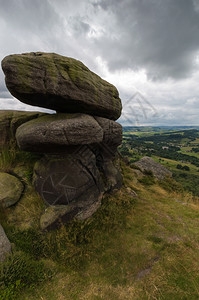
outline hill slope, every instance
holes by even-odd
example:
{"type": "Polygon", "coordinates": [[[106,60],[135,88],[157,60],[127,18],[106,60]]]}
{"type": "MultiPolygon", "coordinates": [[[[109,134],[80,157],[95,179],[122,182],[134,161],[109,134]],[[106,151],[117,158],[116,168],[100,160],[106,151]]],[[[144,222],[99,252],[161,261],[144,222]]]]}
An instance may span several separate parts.
{"type": "Polygon", "coordinates": [[[42,205],[39,198],[32,192],[30,183],[28,182],[29,198],[22,198],[18,205],[0,212],[1,222],[11,242],[15,244],[13,258],[5,263],[1,269],[0,278],[1,286],[0,299],[80,299],[176,299],[199,299],[199,226],[199,199],[183,191],[171,178],[159,183],[155,182],[153,178],[147,177],[143,180],[138,178],[135,171],[121,161],[124,179],[123,189],[114,194],[106,196],[100,209],[89,219],[85,221],[68,223],[59,230],[46,233],[39,230],[39,217],[42,205]]]}

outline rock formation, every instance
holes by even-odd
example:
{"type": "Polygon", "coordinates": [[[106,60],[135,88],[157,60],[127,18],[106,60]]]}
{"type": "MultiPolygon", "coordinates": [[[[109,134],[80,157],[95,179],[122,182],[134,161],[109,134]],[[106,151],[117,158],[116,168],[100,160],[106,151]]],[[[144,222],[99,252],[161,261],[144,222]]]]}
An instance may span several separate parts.
{"type": "Polygon", "coordinates": [[[160,164],[156,162],[150,157],[144,156],[146,157],[141,158],[141,160],[139,161],[134,163],[135,166],[139,167],[139,168],[143,173],[149,171],[150,171],[153,173],[154,177],[158,179],[159,180],[163,180],[166,176],[171,177],[172,175],[172,173],[170,171],[160,164]]]}
{"type": "Polygon", "coordinates": [[[32,105],[48,108],[61,112],[74,113],[78,112],[100,116],[115,120],[119,118],[121,113],[121,103],[117,89],[113,86],[88,69],[83,63],[77,60],[52,53],[32,52],[34,53],[25,53],[21,55],[11,55],[4,58],[2,62],[2,68],[5,74],[5,79],[7,87],[13,96],[25,103],[32,105]]]}
{"type": "Polygon", "coordinates": [[[6,85],[12,94],[22,102],[56,110],[57,114],[46,114],[32,117],[21,125],[17,126],[16,137],[19,148],[26,151],[43,153],[43,157],[35,164],[33,180],[35,188],[49,207],[41,218],[41,228],[52,228],[60,220],[64,222],[72,218],[85,219],[92,215],[100,205],[104,193],[121,187],[122,179],[120,172],[115,164],[117,149],[122,140],[122,126],[114,121],[121,115],[121,102],[116,88],[92,72],[79,61],[52,53],[42,53],[38,52],[7,56],[2,62],[2,67],[5,74],[6,85]]]}

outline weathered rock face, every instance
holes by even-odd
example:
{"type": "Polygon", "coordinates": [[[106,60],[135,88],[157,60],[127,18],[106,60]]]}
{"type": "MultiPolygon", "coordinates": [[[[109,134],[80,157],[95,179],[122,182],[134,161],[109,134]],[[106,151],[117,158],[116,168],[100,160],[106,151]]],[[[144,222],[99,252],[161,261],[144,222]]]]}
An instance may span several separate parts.
{"type": "MultiPolygon", "coordinates": [[[[62,221],[68,221],[74,217],[83,219],[90,216],[95,212],[100,205],[103,194],[105,191],[105,186],[98,169],[96,165],[96,157],[87,145],[75,147],[73,153],[66,153],[63,155],[49,155],[37,162],[34,169],[34,184],[37,191],[48,205],[58,206],[63,205],[67,206],[68,208],[58,214],[62,221]]],[[[50,209],[50,215],[48,214],[44,216],[49,218],[56,223],[58,210],[53,209],[53,213],[50,209]],[[56,220],[53,220],[55,216],[56,220]]],[[[42,220],[42,228],[46,227],[53,228],[53,223],[45,225],[42,220]]]]}
{"type": "Polygon", "coordinates": [[[11,244],[8,239],[1,224],[0,225],[0,262],[3,262],[8,254],[11,252],[11,244]]]}
{"type": "Polygon", "coordinates": [[[85,114],[62,114],[58,114],[48,115],[25,123],[18,128],[16,134],[16,138],[19,146],[22,150],[40,152],[56,152],[66,148],[63,146],[74,145],[80,145],[85,144],[98,143],[102,142],[103,138],[103,130],[97,122],[93,117],[85,114]]]}
{"type": "Polygon", "coordinates": [[[105,118],[95,117],[84,114],[66,114],[61,113],[57,114],[47,115],[25,123],[18,128],[16,134],[17,143],[22,150],[37,152],[59,152],[67,151],[67,146],[78,145],[97,144],[101,143],[102,152],[104,152],[108,149],[109,154],[115,153],[117,146],[121,144],[122,138],[122,126],[114,121],[105,118]]]}
{"type": "Polygon", "coordinates": [[[133,163],[138,167],[139,167],[142,172],[149,171],[151,171],[158,180],[162,180],[167,176],[171,177],[172,175],[172,173],[167,169],[160,164],[154,161],[152,158],[145,156],[140,161],[133,163]]]}
{"type": "Polygon", "coordinates": [[[37,162],[34,171],[34,183],[36,190],[40,193],[47,204],[54,205],[64,205],[69,204],[75,201],[78,202],[84,201],[86,203],[88,200],[92,202],[103,192],[104,188],[98,169],[96,167],[95,157],[91,150],[86,145],[81,147],[76,147],[76,151],[74,153],[62,155],[49,155],[37,162]],[[91,199],[90,195],[92,195],[93,200],[91,199]]]}
{"type": "Polygon", "coordinates": [[[103,143],[105,143],[109,145],[116,146],[116,147],[120,145],[122,142],[122,126],[118,123],[108,119],[100,117],[96,117],[95,115],[95,120],[96,120],[103,130],[104,135],[103,136],[103,143]]]}
{"type": "Polygon", "coordinates": [[[4,58],[2,62],[2,68],[5,74],[5,79],[7,87],[13,96],[25,103],[32,105],[52,109],[61,112],[78,112],[100,116],[115,120],[119,118],[121,114],[121,103],[117,89],[113,86],[88,69],[84,64],[77,60],[52,53],[46,53],[39,52],[35,53],[28,53],[17,55],[10,55],[4,58]]]}
{"type": "Polygon", "coordinates": [[[5,207],[9,207],[16,203],[20,198],[24,188],[23,185],[16,177],[6,173],[0,173],[0,206],[5,207]]]}
{"type": "Polygon", "coordinates": [[[37,112],[27,112],[17,111],[4,110],[0,111],[0,147],[4,146],[10,142],[11,140],[15,138],[15,133],[17,128],[23,123],[36,118],[40,116],[45,115],[44,114],[37,112]]]}

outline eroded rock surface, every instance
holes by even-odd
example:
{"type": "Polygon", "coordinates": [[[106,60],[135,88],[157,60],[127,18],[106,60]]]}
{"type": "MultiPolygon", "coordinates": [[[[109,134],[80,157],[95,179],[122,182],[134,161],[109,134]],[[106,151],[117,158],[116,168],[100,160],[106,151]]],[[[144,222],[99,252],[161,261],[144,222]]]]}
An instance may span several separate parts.
{"type": "Polygon", "coordinates": [[[16,54],[5,57],[2,62],[2,68],[5,74],[5,79],[7,87],[13,96],[23,102],[34,106],[38,106],[55,110],[61,112],[78,112],[100,116],[115,120],[120,117],[122,107],[118,92],[115,87],[92,72],[81,62],[72,58],[66,57],[53,53],[31,52],[33,53],[16,54]]]}
{"type": "Polygon", "coordinates": [[[29,151],[44,152],[56,152],[70,145],[78,145],[96,143],[100,143],[103,139],[103,130],[98,123],[92,116],[84,114],[65,114],[61,113],[59,114],[55,114],[49,115],[42,117],[36,119],[25,123],[18,128],[16,133],[16,137],[19,147],[23,150],[29,151]]]}
{"type": "Polygon", "coordinates": [[[98,117],[94,116],[96,120],[103,130],[103,143],[105,143],[112,146],[118,147],[122,142],[122,126],[118,123],[113,121],[106,118],[98,117]]]}
{"type": "Polygon", "coordinates": [[[104,190],[103,184],[98,170],[96,167],[95,157],[91,150],[86,145],[81,147],[77,147],[74,153],[62,155],[48,155],[36,163],[34,170],[34,184],[37,190],[47,204],[54,205],[66,205],[75,201],[79,203],[83,201],[85,205],[96,200],[104,190]]]}

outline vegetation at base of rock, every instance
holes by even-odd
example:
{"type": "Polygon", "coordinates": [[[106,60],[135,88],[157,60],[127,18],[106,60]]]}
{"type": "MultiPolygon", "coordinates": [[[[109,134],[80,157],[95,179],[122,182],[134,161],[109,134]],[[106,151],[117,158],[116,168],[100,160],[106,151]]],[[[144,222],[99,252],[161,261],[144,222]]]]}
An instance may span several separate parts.
{"type": "MultiPolygon", "coordinates": [[[[85,300],[100,299],[106,300],[153,299],[199,299],[199,274],[198,270],[199,242],[198,220],[199,216],[199,198],[183,189],[182,185],[171,178],[157,181],[150,171],[146,171],[142,178],[138,177],[139,168],[133,168],[121,161],[124,185],[121,190],[113,194],[106,195],[100,208],[92,217],[84,221],[75,221],[67,223],[59,229],[48,232],[39,230],[39,218],[45,207],[43,200],[32,190],[30,169],[39,156],[16,150],[16,157],[10,170],[12,174],[15,170],[19,177],[23,179],[26,187],[26,192],[17,205],[6,209],[0,209],[0,219],[7,235],[13,246],[13,256],[1,265],[0,286],[0,299],[12,299],[23,300],[44,299],[48,300],[75,299],[85,300]],[[149,177],[150,184],[141,180],[149,177]],[[137,196],[132,196],[134,190],[137,196]]],[[[185,172],[188,176],[192,174],[192,170],[185,172]]]]}
{"type": "Polygon", "coordinates": [[[145,175],[147,176],[143,176],[143,177],[139,179],[139,183],[140,182],[145,185],[153,185],[155,183],[155,179],[153,173],[148,171],[147,173],[145,170],[145,175]]]}
{"type": "Polygon", "coordinates": [[[0,172],[5,172],[12,173],[14,168],[17,166],[24,165],[25,165],[27,169],[26,171],[29,172],[28,169],[32,168],[36,160],[40,158],[42,156],[38,154],[33,154],[29,152],[22,151],[18,149],[15,143],[12,143],[0,149],[0,172]]]}
{"type": "Polygon", "coordinates": [[[66,267],[68,263],[75,262],[76,267],[80,268],[83,253],[88,252],[88,244],[92,243],[101,232],[108,234],[113,234],[115,230],[121,228],[126,223],[126,212],[132,205],[136,201],[126,194],[125,199],[121,198],[122,193],[118,193],[115,198],[112,196],[105,196],[104,203],[97,213],[96,212],[94,217],[84,221],[72,221],[62,226],[60,230],[56,230],[45,233],[39,230],[37,226],[25,230],[17,229],[16,226],[6,226],[6,232],[10,241],[15,244],[16,249],[24,252],[30,255],[34,258],[50,258],[63,263],[66,267]]]}
{"type": "Polygon", "coordinates": [[[14,254],[8,258],[4,263],[0,265],[0,300],[7,300],[19,298],[19,294],[25,287],[29,287],[29,289],[33,289],[40,283],[52,277],[52,273],[48,267],[42,261],[34,260],[28,255],[22,252],[14,252],[14,254]]]}
{"type": "MultiPolygon", "coordinates": [[[[8,237],[13,244],[14,257],[3,265],[7,275],[1,273],[1,299],[37,299],[42,298],[52,300],[71,299],[83,299],[87,300],[96,299],[114,300],[133,299],[137,300],[142,299],[197,299],[199,295],[198,289],[199,281],[198,263],[199,247],[199,232],[197,224],[199,215],[199,199],[185,192],[171,177],[149,185],[139,181],[135,170],[121,161],[124,180],[124,187],[116,193],[104,197],[102,206],[92,217],[84,221],[74,221],[64,225],[59,229],[48,232],[39,231],[39,216],[42,210],[42,200],[32,193],[29,184],[31,199],[22,199],[17,206],[0,212],[0,217],[8,237]],[[137,197],[132,197],[130,190],[136,191],[137,197]],[[6,275],[10,278],[5,286],[4,280],[6,275]]],[[[150,172],[146,172],[145,177],[154,177],[150,172]]]]}
{"type": "Polygon", "coordinates": [[[16,156],[16,150],[15,146],[11,145],[10,146],[6,146],[0,150],[0,171],[3,172],[7,172],[11,171],[15,162],[16,156]]]}

